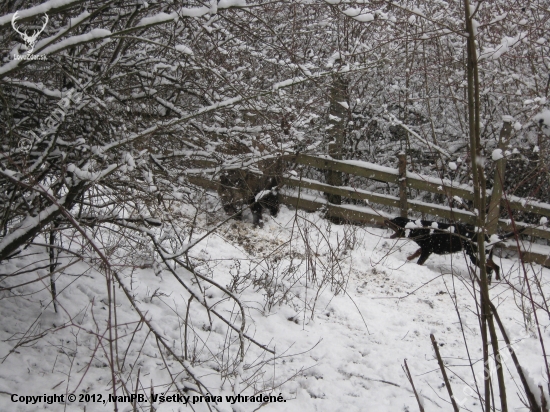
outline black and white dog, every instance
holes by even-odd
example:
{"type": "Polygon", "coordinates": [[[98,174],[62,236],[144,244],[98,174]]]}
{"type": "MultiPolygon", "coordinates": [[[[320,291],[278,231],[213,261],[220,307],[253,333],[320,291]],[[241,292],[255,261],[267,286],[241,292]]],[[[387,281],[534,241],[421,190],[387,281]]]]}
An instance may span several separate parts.
{"type": "MultiPolygon", "coordinates": [[[[401,217],[397,217],[390,220],[385,220],[384,224],[395,232],[391,237],[391,239],[405,237],[411,239],[421,247],[416,252],[407,258],[409,261],[419,256],[417,264],[422,265],[428,258],[433,253],[441,255],[464,251],[470,258],[473,263],[479,266],[477,256],[478,249],[477,242],[477,234],[474,226],[461,223],[454,223],[450,224],[424,220],[415,220],[401,217]]],[[[493,247],[491,247],[487,255],[486,266],[487,273],[490,277],[494,269],[496,275],[496,279],[500,281],[500,267],[494,263],[492,259],[493,253],[493,247]]],[[[499,236],[500,241],[514,236],[514,232],[499,236]]],[[[489,241],[488,235],[485,235],[485,240],[489,241]]]]}
{"type": "Polygon", "coordinates": [[[264,208],[269,210],[272,216],[277,216],[280,206],[278,190],[281,184],[282,179],[278,176],[268,176],[256,174],[247,170],[231,169],[224,172],[220,178],[220,184],[218,188],[218,193],[225,211],[229,215],[234,215],[236,219],[242,220],[242,210],[249,206],[252,213],[254,226],[263,227],[262,212],[264,208]]]}

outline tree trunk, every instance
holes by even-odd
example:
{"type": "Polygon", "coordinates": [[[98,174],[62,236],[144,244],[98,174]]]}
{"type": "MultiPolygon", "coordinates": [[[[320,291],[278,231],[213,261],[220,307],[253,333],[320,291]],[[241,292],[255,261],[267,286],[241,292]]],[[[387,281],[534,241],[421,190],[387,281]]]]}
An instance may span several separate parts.
{"type": "Polygon", "coordinates": [[[469,0],[464,0],[467,41],[468,116],[469,123],[470,147],[474,188],[474,206],[477,211],[477,245],[479,253],[478,262],[480,269],[480,282],[481,330],[483,350],[485,412],[491,412],[491,397],[489,359],[489,345],[491,344],[497,365],[497,374],[501,407],[501,412],[507,412],[507,401],[502,368],[500,364],[500,357],[494,324],[491,311],[486,266],[485,244],[486,214],[486,183],[480,138],[480,97],[477,52],[476,50],[475,33],[469,0]],[[490,328],[491,342],[488,338],[488,330],[490,328]]]}
{"type": "MultiPolygon", "coordinates": [[[[506,165],[506,158],[502,157],[495,162],[494,182],[488,210],[487,223],[487,231],[489,235],[496,233],[500,214],[500,202],[502,197],[505,171],[506,165]]],[[[503,126],[500,133],[498,148],[504,153],[508,146],[512,131],[512,125],[511,120],[505,119],[503,122],[503,126]]]]}
{"type": "MultiPolygon", "coordinates": [[[[330,92],[330,103],[327,135],[328,145],[328,153],[334,160],[341,160],[343,151],[345,132],[345,128],[347,121],[347,108],[345,107],[347,100],[347,84],[343,76],[336,74],[333,78],[332,86],[330,92]]],[[[335,186],[342,186],[343,182],[342,173],[328,170],[326,176],[327,184],[335,186]]],[[[341,204],[341,196],[327,193],[326,196],[329,202],[337,205],[341,204]]]]}

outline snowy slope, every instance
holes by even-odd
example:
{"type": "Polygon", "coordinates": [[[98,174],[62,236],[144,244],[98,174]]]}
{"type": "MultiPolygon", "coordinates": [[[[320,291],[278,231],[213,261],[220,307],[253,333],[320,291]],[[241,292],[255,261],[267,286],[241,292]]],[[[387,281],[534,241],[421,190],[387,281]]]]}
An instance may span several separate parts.
{"type": "MultiPolygon", "coordinates": [[[[466,410],[481,411],[478,399],[469,387],[473,381],[465,339],[479,386],[482,391],[481,340],[472,283],[463,255],[432,256],[424,267],[405,260],[417,247],[406,240],[390,240],[388,230],[330,225],[315,213],[309,214],[284,208],[276,219],[267,218],[264,229],[254,229],[249,222],[230,222],[191,250],[196,265],[222,286],[237,282],[235,290],[246,310],[246,334],[275,351],[275,356],[247,343],[244,360],[233,375],[220,377],[226,367],[233,371],[229,359],[238,359],[238,343],[227,349],[226,343],[235,338],[219,320],[209,318],[192,300],[189,314],[195,338],[189,342],[187,367],[208,387],[211,395],[221,396],[222,402],[209,404],[213,411],[253,411],[262,405],[254,402],[227,402],[224,396],[252,395],[264,388],[272,388],[271,395],[281,395],[285,402],[266,403],[262,411],[418,411],[417,402],[402,367],[405,358],[426,410],[453,410],[429,338],[433,332],[448,367],[448,373],[458,404],[466,410]],[[454,304],[455,299],[461,318],[460,323],[454,304]]],[[[87,262],[76,260],[58,280],[59,314],[54,314],[48,290],[49,278],[2,292],[0,343],[0,411],[68,410],[113,411],[113,403],[76,402],[67,405],[39,402],[33,406],[10,402],[11,395],[74,394],[102,394],[104,401],[111,392],[110,349],[106,324],[108,312],[105,276],[87,262]]],[[[149,396],[152,382],[156,393],[176,394],[165,369],[182,370],[171,355],[159,356],[158,345],[118,287],[113,288],[117,319],[120,357],[118,367],[130,393],[134,392],[139,369],[139,393],[149,396]]],[[[189,295],[172,274],[144,265],[123,277],[143,312],[176,355],[183,354],[184,321],[189,295]]],[[[524,319],[534,321],[528,306],[521,310],[521,301],[511,286],[521,288],[518,262],[504,259],[500,263],[507,282],[492,282],[491,295],[511,336],[518,358],[536,386],[545,384],[541,348],[535,333],[525,331],[524,319]]],[[[11,260],[1,272],[27,271],[16,278],[18,284],[46,275],[46,249],[36,246],[35,260],[11,260]]],[[[504,358],[510,410],[522,410],[518,377],[510,358],[504,358]]],[[[234,303],[213,287],[205,291],[208,301],[240,325],[234,303]]],[[[183,403],[154,403],[158,411],[187,410],[183,403]]],[[[528,268],[543,278],[543,290],[548,294],[548,269],[528,268]]],[[[182,391],[193,386],[182,375],[172,377],[182,391]]],[[[540,315],[545,340],[550,337],[548,317],[540,315]]],[[[192,284],[192,274],[178,268],[178,276],[192,284]]],[[[196,411],[208,410],[206,402],[197,402],[192,406],[196,411]]],[[[131,403],[118,403],[119,410],[132,411],[131,403]]],[[[145,402],[139,410],[151,410],[145,402]]],[[[132,256],[137,263],[144,256],[132,256]]]]}

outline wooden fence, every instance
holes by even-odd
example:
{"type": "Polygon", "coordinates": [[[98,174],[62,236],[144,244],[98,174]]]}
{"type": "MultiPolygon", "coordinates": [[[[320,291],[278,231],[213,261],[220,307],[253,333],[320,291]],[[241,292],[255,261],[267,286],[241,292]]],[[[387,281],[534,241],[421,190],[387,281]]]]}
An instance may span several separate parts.
{"type": "MultiPolygon", "coordinates": [[[[476,218],[474,214],[465,210],[407,199],[407,188],[441,194],[450,199],[456,197],[467,200],[473,200],[473,187],[457,184],[451,181],[422,175],[407,171],[403,166],[403,158],[399,170],[361,161],[343,161],[317,156],[300,154],[285,156],[285,161],[324,170],[329,170],[362,177],[385,183],[395,184],[399,191],[399,196],[386,195],[351,187],[333,186],[317,181],[294,176],[284,178],[283,182],[290,190],[283,191],[280,200],[284,204],[309,211],[314,211],[324,208],[327,216],[341,218],[351,222],[381,224],[389,215],[377,210],[377,206],[360,206],[347,204],[337,205],[328,202],[322,192],[346,198],[367,201],[369,205],[374,204],[394,207],[399,209],[402,215],[407,215],[410,211],[455,221],[475,224],[476,218]],[[320,192],[317,196],[303,192],[303,188],[320,192]]],[[[550,205],[522,198],[504,196],[501,200],[501,207],[535,213],[550,218],[550,205]]],[[[550,239],[550,230],[515,221],[516,228],[525,228],[524,234],[539,238],[550,239]]],[[[526,261],[550,266],[550,256],[544,253],[525,250],[521,252],[526,261]]],[[[216,190],[219,183],[198,174],[189,174],[189,182],[203,187],[216,190]]],[[[499,219],[498,228],[503,231],[513,231],[510,221],[499,219]]],[[[216,164],[202,161],[203,166],[216,164]]]]}

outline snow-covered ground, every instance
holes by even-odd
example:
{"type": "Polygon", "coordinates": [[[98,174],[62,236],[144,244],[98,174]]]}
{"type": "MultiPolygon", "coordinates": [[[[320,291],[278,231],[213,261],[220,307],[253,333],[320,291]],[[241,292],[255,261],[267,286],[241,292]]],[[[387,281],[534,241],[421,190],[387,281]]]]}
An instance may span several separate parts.
{"type": "MultiPolygon", "coordinates": [[[[244,361],[240,364],[238,334],[229,332],[225,324],[202,309],[195,299],[189,306],[188,359],[182,363],[209,389],[210,395],[222,397],[221,402],[209,404],[213,411],[253,411],[262,405],[256,402],[227,402],[225,396],[254,394],[263,389],[285,402],[269,402],[260,409],[268,411],[418,411],[418,405],[403,368],[405,358],[426,411],[452,409],[429,335],[435,334],[457,402],[464,410],[481,411],[479,399],[473,392],[471,358],[479,390],[483,391],[482,358],[480,329],[467,261],[460,255],[432,256],[423,267],[405,259],[417,249],[410,241],[389,239],[388,229],[330,225],[316,213],[297,212],[283,207],[277,219],[267,218],[263,230],[245,222],[230,222],[195,246],[191,253],[198,271],[233,291],[244,305],[247,335],[274,351],[273,355],[246,341],[244,361]]],[[[110,352],[118,353],[117,369],[129,392],[134,394],[139,369],[139,388],[137,392],[149,396],[152,383],[156,393],[176,394],[167,372],[167,366],[180,390],[193,397],[192,384],[173,355],[158,351],[159,343],[143,324],[118,285],[111,289],[116,311],[109,312],[106,282],[103,273],[78,260],[57,281],[59,312],[55,315],[48,290],[47,253],[44,247],[34,246],[34,258],[14,259],[3,266],[2,273],[25,272],[13,279],[4,279],[3,286],[18,284],[43,276],[44,280],[1,292],[0,305],[0,411],[68,410],[113,411],[114,403],[78,402],[80,394],[101,394],[104,401],[111,392],[110,352]],[[11,402],[12,394],[28,396],[76,393],[77,401],[67,404],[38,402],[34,406],[11,402]],[[110,346],[106,322],[109,313],[116,319],[118,345],[110,346]]],[[[132,256],[136,263],[133,273],[123,269],[124,284],[132,293],[139,307],[176,356],[183,356],[186,313],[189,295],[173,274],[154,265],[138,267],[147,254],[145,250],[143,256],[132,256]]],[[[535,324],[531,308],[512,288],[522,288],[519,262],[503,258],[499,262],[506,281],[492,283],[490,294],[507,329],[519,360],[535,386],[547,387],[540,343],[534,328],[526,332],[525,323],[535,324]]],[[[218,289],[201,283],[207,300],[236,325],[242,324],[234,303],[218,289]]],[[[527,410],[516,393],[524,393],[511,358],[503,355],[510,410],[527,410]]],[[[207,410],[207,403],[198,401],[192,406],[170,402],[153,404],[158,411],[207,410]]],[[[543,289],[548,297],[550,271],[536,266],[526,268],[541,278],[543,289]]],[[[186,285],[197,286],[192,274],[180,268],[174,270],[186,285]]],[[[539,312],[543,337],[549,343],[550,333],[548,317],[539,312]]],[[[119,411],[133,411],[131,403],[118,403],[119,411]]],[[[149,403],[140,403],[137,410],[149,410],[149,403]]],[[[498,403],[498,392],[495,374],[493,382],[498,403]]],[[[119,386],[116,395],[125,395],[119,386]]]]}

